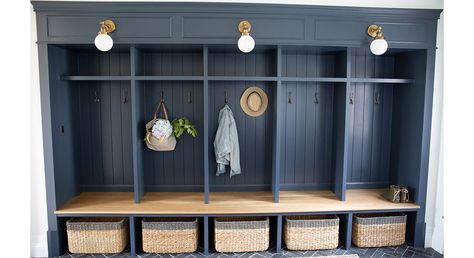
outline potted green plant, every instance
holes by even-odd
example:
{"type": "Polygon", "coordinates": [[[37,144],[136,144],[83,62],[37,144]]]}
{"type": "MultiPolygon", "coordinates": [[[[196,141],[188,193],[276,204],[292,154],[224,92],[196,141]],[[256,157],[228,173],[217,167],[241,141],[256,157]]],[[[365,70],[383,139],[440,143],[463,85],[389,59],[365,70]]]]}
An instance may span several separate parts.
{"type": "Polygon", "coordinates": [[[171,123],[171,124],[173,128],[173,133],[175,137],[179,139],[181,135],[185,132],[186,132],[191,135],[191,136],[196,137],[198,133],[194,126],[192,122],[190,122],[186,117],[182,117],[180,118],[175,118],[171,123]]]}

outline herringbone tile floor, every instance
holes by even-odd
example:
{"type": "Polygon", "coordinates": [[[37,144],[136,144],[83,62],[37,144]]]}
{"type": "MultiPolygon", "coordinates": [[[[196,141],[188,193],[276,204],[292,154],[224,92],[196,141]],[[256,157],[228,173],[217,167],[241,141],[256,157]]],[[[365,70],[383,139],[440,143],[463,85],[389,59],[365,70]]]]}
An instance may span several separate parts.
{"type": "MultiPolygon", "coordinates": [[[[275,253],[273,248],[265,252],[247,253],[212,253],[206,257],[202,252],[202,249],[198,252],[190,254],[154,254],[142,253],[137,256],[141,258],[196,258],[200,257],[215,258],[259,258],[282,257],[317,257],[333,255],[356,254],[361,258],[392,258],[396,257],[429,258],[438,258],[443,256],[431,248],[416,248],[406,245],[395,247],[373,248],[353,248],[348,251],[342,248],[320,251],[293,251],[283,250],[281,254],[275,253]]],[[[61,256],[60,258],[127,258],[131,257],[128,251],[123,253],[110,255],[108,254],[66,254],[61,256]]]]}

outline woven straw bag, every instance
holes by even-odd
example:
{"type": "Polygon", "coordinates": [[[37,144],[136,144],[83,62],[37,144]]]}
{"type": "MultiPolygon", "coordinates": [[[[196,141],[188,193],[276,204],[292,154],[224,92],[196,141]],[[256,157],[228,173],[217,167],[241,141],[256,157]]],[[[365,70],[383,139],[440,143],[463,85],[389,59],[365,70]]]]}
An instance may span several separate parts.
{"type": "Polygon", "coordinates": [[[155,137],[152,133],[152,129],[155,123],[160,120],[164,120],[169,122],[167,110],[164,102],[161,101],[156,110],[154,114],[153,119],[146,124],[146,136],[145,140],[148,148],[155,151],[174,151],[176,144],[176,139],[172,132],[169,137],[163,137],[159,138],[155,137]],[[157,118],[158,113],[161,107],[163,111],[164,118],[157,118]]]}

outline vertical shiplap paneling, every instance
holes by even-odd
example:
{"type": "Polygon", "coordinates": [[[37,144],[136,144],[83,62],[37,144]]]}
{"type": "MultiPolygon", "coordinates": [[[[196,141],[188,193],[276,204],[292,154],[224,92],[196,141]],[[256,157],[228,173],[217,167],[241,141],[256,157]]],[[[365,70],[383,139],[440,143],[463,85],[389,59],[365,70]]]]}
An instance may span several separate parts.
{"type": "Polygon", "coordinates": [[[295,49],[287,48],[282,55],[282,76],[287,77],[345,77],[345,71],[336,70],[336,67],[343,67],[340,62],[344,63],[345,61],[338,57],[344,52],[341,50],[327,51],[323,49],[313,48],[299,48],[295,49]]]}
{"type": "MultiPolygon", "coordinates": [[[[280,164],[282,168],[280,181],[283,189],[327,189],[331,186],[332,168],[331,162],[332,156],[332,135],[334,88],[334,83],[298,82],[283,82],[282,85],[285,92],[285,99],[283,111],[282,146],[282,151],[280,164]]],[[[287,48],[282,55],[282,75],[288,77],[331,77],[337,74],[345,74],[345,72],[336,71],[336,65],[341,66],[340,51],[326,51],[314,48],[287,48]]]]}
{"type": "Polygon", "coordinates": [[[281,182],[283,189],[297,189],[306,185],[312,189],[319,188],[328,188],[331,182],[332,132],[332,112],[334,88],[335,86],[331,83],[323,83],[283,82],[282,84],[286,94],[283,121],[284,124],[282,136],[282,154],[281,158],[282,172],[281,182]],[[318,102],[315,102],[316,93],[318,102]],[[291,104],[290,101],[290,91],[291,93],[291,104]]]}
{"type": "MultiPolygon", "coordinates": [[[[130,91],[130,82],[108,81],[95,82],[88,81],[75,83],[81,104],[77,114],[80,121],[79,129],[80,139],[80,178],[83,191],[114,190],[121,190],[128,189],[133,183],[131,156],[131,112],[129,103],[123,103],[125,93],[130,91]]],[[[128,75],[130,71],[130,59],[128,50],[118,48],[117,51],[106,53],[88,52],[82,49],[72,50],[76,67],[75,73],[79,75],[128,75]]]]}
{"type": "MultiPolygon", "coordinates": [[[[148,122],[152,117],[163,93],[164,100],[168,110],[169,119],[185,117],[194,123],[198,131],[198,137],[194,138],[186,133],[181,136],[174,151],[166,152],[156,152],[146,149],[144,155],[146,185],[147,191],[200,191],[203,186],[202,148],[203,117],[202,112],[203,107],[202,82],[184,81],[148,81],[142,83],[144,90],[144,116],[148,122]]],[[[164,76],[187,76],[203,74],[203,57],[201,48],[140,48],[137,75],[164,76]]]]}
{"type": "MultiPolygon", "coordinates": [[[[149,81],[144,83],[144,93],[145,113],[142,115],[147,118],[147,121],[151,120],[158,104],[163,92],[163,97],[168,110],[168,115],[170,120],[181,117],[185,117],[194,123],[199,135],[195,138],[185,133],[178,140],[175,150],[166,152],[157,152],[147,149],[145,150],[145,170],[146,185],[147,191],[198,191],[202,188],[203,178],[202,165],[203,161],[199,157],[202,144],[202,132],[203,128],[202,119],[202,82],[182,81],[149,81]],[[189,97],[191,97],[191,103],[187,102],[189,97]]],[[[158,117],[163,117],[163,112],[159,111],[158,117]]]]}
{"type": "Polygon", "coordinates": [[[319,109],[314,101],[315,94],[317,93],[317,88],[316,83],[308,83],[304,86],[305,90],[304,101],[305,106],[304,127],[304,139],[302,136],[304,143],[304,166],[303,170],[304,174],[304,178],[301,182],[313,182],[315,177],[316,171],[314,171],[315,165],[321,162],[318,151],[321,143],[318,140],[319,138],[315,136],[322,132],[318,129],[319,125],[319,122],[317,126],[318,114],[317,112],[319,109]],[[313,117],[316,119],[305,119],[308,117],[313,117]]]}
{"type": "Polygon", "coordinates": [[[131,120],[131,94],[130,83],[126,82],[120,82],[121,96],[122,103],[121,106],[121,113],[122,115],[121,120],[122,154],[123,178],[123,185],[133,185],[133,175],[132,152],[132,126],[130,122],[131,120]]]}
{"type": "MultiPolygon", "coordinates": [[[[349,145],[349,160],[348,183],[354,187],[381,186],[389,182],[390,141],[391,135],[391,122],[393,85],[387,84],[361,83],[352,83],[352,90],[354,93],[354,103],[350,108],[350,113],[349,126],[350,130],[349,145]],[[376,104],[376,99],[379,95],[379,104],[376,104]]],[[[353,51],[352,62],[353,62],[351,76],[358,78],[396,78],[394,71],[394,57],[389,55],[383,56],[375,56],[365,49],[360,48],[353,51]]]]}
{"type": "MultiPolygon", "coordinates": [[[[209,153],[210,180],[211,190],[215,191],[240,190],[257,190],[270,189],[271,185],[271,158],[272,148],[271,131],[273,104],[269,101],[267,111],[262,115],[258,117],[251,117],[245,114],[240,106],[240,98],[243,92],[249,87],[255,85],[262,88],[270,98],[273,94],[273,83],[267,82],[218,81],[210,82],[210,139],[211,147],[209,153]],[[225,94],[227,91],[228,105],[232,110],[236,124],[239,138],[240,154],[240,162],[242,174],[229,178],[229,166],[226,167],[227,174],[219,176],[215,176],[216,168],[215,156],[213,143],[218,126],[218,118],[219,112],[225,104],[225,94]]],[[[224,69],[232,69],[236,67],[230,63],[224,69]]],[[[236,63],[241,61],[233,60],[236,63]]]]}
{"type": "Polygon", "coordinates": [[[276,76],[276,60],[274,51],[270,50],[258,50],[254,52],[246,54],[233,52],[225,50],[211,50],[209,54],[209,75],[212,76],[276,76]]]}

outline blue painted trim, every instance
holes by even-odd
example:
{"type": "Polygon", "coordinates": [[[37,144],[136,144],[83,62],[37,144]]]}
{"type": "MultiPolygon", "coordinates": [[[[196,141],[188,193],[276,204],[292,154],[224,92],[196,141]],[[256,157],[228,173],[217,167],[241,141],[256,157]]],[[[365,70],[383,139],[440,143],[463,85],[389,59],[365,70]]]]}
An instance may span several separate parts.
{"type": "Polygon", "coordinates": [[[204,186],[202,185],[145,185],[145,192],[200,192],[204,191],[204,186]]]}
{"type": "Polygon", "coordinates": [[[280,184],[280,190],[283,191],[294,191],[303,190],[307,191],[312,190],[332,190],[332,184],[330,183],[324,183],[326,184],[320,183],[322,184],[280,184]]]}
{"type": "MultiPolygon", "coordinates": [[[[276,92],[274,98],[274,110],[276,107],[276,111],[273,115],[274,119],[273,135],[272,164],[272,185],[273,199],[275,203],[279,203],[280,191],[280,185],[281,163],[281,149],[282,131],[281,127],[282,121],[282,112],[283,106],[278,103],[282,103],[283,96],[283,92],[282,83],[278,79],[276,92]]],[[[282,47],[278,46],[277,51],[277,76],[280,77],[282,73],[282,47]]]]}
{"type": "Polygon", "coordinates": [[[134,216],[130,216],[128,217],[129,221],[129,227],[130,245],[130,255],[133,257],[135,257],[137,253],[137,249],[136,248],[137,244],[136,237],[135,218],[134,216]]]}
{"type": "Polygon", "coordinates": [[[271,184],[240,184],[238,185],[210,185],[210,188],[211,192],[225,192],[244,191],[248,192],[251,191],[269,191],[273,188],[271,184]]]}
{"type": "Polygon", "coordinates": [[[131,76],[61,76],[60,78],[61,80],[70,81],[128,81],[133,79],[133,77],[131,76]]]}
{"type": "Polygon", "coordinates": [[[283,226],[282,219],[282,215],[278,215],[277,217],[277,221],[276,244],[276,248],[275,252],[277,253],[281,253],[282,249],[282,232],[283,226]]]}
{"type": "Polygon", "coordinates": [[[347,78],[327,77],[281,77],[281,80],[285,82],[347,82],[348,79],[347,78]]]}
{"type": "Polygon", "coordinates": [[[82,192],[133,192],[134,190],[134,185],[80,185],[80,188],[82,192]]]}
{"type": "Polygon", "coordinates": [[[335,6],[307,5],[271,4],[222,3],[147,3],[143,2],[139,3],[129,3],[125,2],[115,3],[99,2],[97,3],[87,2],[35,1],[31,1],[36,12],[64,12],[69,11],[77,13],[96,13],[107,12],[111,13],[118,12],[132,12],[153,13],[160,12],[164,13],[175,12],[181,12],[198,13],[203,12],[218,13],[227,13],[231,10],[236,13],[240,13],[244,9],[246,14],[252,14],[273,13],[277,14],[288,13],[294,13],[299,15],[306,14],[320,16],[331,16],[337,13],[343,15],[357,17],[369,15],[378,16],[383,16],[389,18],[403,18],[430,19],[434,20],[438,19],[442,9],[418,9],[396,8],[378,8],[366,7],[362,8],[335,6]]]}
{"type": "Polygon", "coordinates": [[[203,92],[203,113],[204,111],[203,122],[204,127],[203,134],[203,145],[204,171],[203,169],[204,175],[204,203],[209,204],[210,183],[209,176],[210,176],[209,165],[209,144],[210,140],[209,131],[209,123],[210,125],[209,116],[209,94],[208,71],[208,62],[209,50],[207,46],[203,46],[203,69],[204,73],[203,92]]]}
{"type": "Polygon", "coordinates": [[[277,77],[255,76],[209,76],[208,79],[210,81],[277,81],[278,79],[277,77]]]}
{"type": "Polygon", "coordinates": [[[203,218],[204,230],[204,254],[207,255],[209,254],[209,218],[208,216],[204,216],[203,218]]]}
{"type": "Polygon", "coordinates": [[[347,182],[346,184],[346,188],[349,189],[365,189],[384,188],[388,188],[390,184],[389,182],[347,182]]]}
{"type": "MultiPolygon", "coordinates": [[[[134,189],[134,199],[135,203],[139,203],[144,194],[143,176],[143,172],[141,169],[141,161],[139,156],[140,148],[139,149],[140,143],[138,142],[143,140],[138,138],[139,120],[138,122],[139,114],[139,107],[140,103],[138,103],[139,96],[139,92],[137,88],[136,81],[132,79],[130,88],[131,104],[131,113],[132,135],[132,161],[133,167],[134,189]]],[[[136,64],[137,60],[136,61],[137,55],[135,46],[132,45],[130,48],[130,72],[131,76],[135,75],[136,64]]]]}
{"type": "MultiPolygon", "coordinates": [[[[275,77],[255,76],[208,76],[208,81],[278,81],[280,80],[284,82],[350,82],[371,83],[394,84],[411,84],[416,81],[412,79],[382,78],[348,78],[314,77],[283,77],[279,76],[275,77]]],[[[204,80],[204,76],[61,76],[60,79],[67,81],[127,81],[131,80],[144,81],[200,81],[204,80]]]]}
{"type": "Polygon", "coordinates": [[[345,217],[345,222],[344,220],[345,226],[345,248],[346,250],[350,250],[351,249],[352,237],[352,229],[353,213],[348,213],[345,217]]]}

